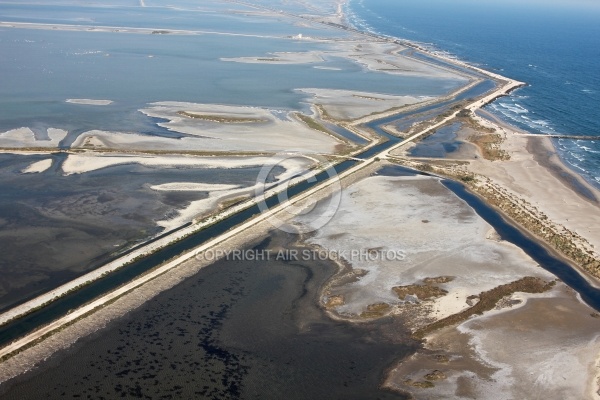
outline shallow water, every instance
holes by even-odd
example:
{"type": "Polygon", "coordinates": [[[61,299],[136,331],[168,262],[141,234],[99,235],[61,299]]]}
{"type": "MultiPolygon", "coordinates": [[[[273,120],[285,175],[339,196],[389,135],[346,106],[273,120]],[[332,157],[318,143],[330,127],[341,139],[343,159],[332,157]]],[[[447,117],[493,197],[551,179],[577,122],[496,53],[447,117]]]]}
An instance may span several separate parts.
{"type": "Polygon", "coordinates": [[[149,168],[137,165],[122,165],[78,175],[63,176],[60,167],[64,154],[25,156],[0,154],[0,242],[0,273],[2,277],[0,291],[0,309],[5,309],[25,299],[48,290],[106,262],[110,255],[160,232],[161,228],[156,223],[196,200],[207,198],[207,192],[160,192],[149,189],[151,185],[175,182],[191,182],[224,183],[248,186],[255,184],[258,168],[215,170],[188,168],[149,168]],[[54,159],[53,167],[46,172],[34,174],[21,174],[21,170],[33,162],[48,158],[54,159]]]}
{"type": "MultiPolygon", "coordinates": [[[[329,319],[317,305],[319,287],[336,271],[333,264],[316,260],[302,263],[270,260],[266,261],[220,261],[168,291],[161,294],[124,318],[77,344],[74,348],[56,355],[39,369],[24,376],[1,397],[7,399],[29,399],[67,397],[158,397],[230,399],[330,399],[337,398],[360,399],[401,399],[406,397],[379,389],[385,370],[395,361],[412,353],[417,345],[406,337],[406,332],[399,322],[386,319],[378,322],[354,325],[329,319]]],[[[258,245],[255,249],[294,248],[290,241],[293,237],[278,233],[258,245]]]]}
{"type": "MultiPolygon", "coordinates": [[[[76,134],[92,129],[154,133],[151,122],[137,111],[152,102],[171,101],[254,106],[288,110],[308,111],[307,96],[294,90],[304,88],[343,89],[404,95],[435,96],[455,89],[463,82],[455,79],[437,79],[370,72],[356,63],[335,58],[315,64],[280,65],[272,64],[254,64],[224,61],[220,58],[251,57],[266,57],[273,52],[331,51],[331,44],[278,38],[234,37],[213,34],[184,36],[50,30],[0,29],[0,53],[10,55],[10,62],[0,64],[3,91],[0,95],[0,132],[24,126],[35,126],[61,128],[76,134]],[[69,98],[107,99],[115,102],[108,106],[95,106],[64,103],[69,98]],[[341,69],[335,71],[313,68],[320,65],[334,65],[341,69]]],[[[322,31],[329,38],[330,31],[322,31]]],[[[165,132],[157,128],[158,135],[165,132]]]]}
{"type": "Polygon", "coordinates": [[[455,123],[438,129],[431,135],[419,142],[410,151],[410,156],[417,157],[423,157],[442,158],[453,152],[457,151],[460,147],[460,142],[456,140],[457,134],[461,127],[461,123],[455,123]]]}

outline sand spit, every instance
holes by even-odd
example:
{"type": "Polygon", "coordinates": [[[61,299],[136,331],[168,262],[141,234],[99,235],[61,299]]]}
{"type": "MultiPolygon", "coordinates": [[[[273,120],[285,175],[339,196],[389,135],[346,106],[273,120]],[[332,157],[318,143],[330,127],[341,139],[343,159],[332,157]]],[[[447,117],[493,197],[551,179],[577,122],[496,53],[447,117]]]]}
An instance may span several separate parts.
{"type": "Polygon", "coordinates": [[[169,138],[122,132],[110,132],[95,130],[86,132],[79,136],[72,147],[98,150],[104,148],[130,150],[178,150],[212,152],[238,151],[265,152],[291,151],[310,153],[334,153],[337,147],[343,143],[332,136],[311,128],[293,117],[289,111],[219,105],[172,102],[153,103],[147,108],[140,111],[149,116],[169,121],[158,124],[171,131],[189,135],[180,139],[169,138]]]}
{"type": "Polygon", "coordinates": [[[127,164],[138,164],[150,167],[170,167],[175,168],[179,167],[220,169],[221,168],[243,168],[267,165],[275,165],[279,162],[279,158],[273,157],[215,157],[193,156],[188,155],[182,156],[135,156],[124,154],[104,153],[84,153],[80,154],[69,154],[62,166],[63,171],[65,175],[79,174],[113,166],[127,164]]]}
{"type": "Polygon", "coordinates": [[[44,140],[36,138],[35,133],[29,128],[24,127],[15,129],[0,133],[0,147],[5,148],[43,148],[58,147],[59,143],[65,138],[68,132],[62,129],[50,128],[47,129],[47,139],[44,140]]]}
{"type": "Polygon", "coordinates": [[[354,120],[371,114],[383,112],[390,109],[419,103],[433,99],[431,97],[423,96],[399,96],[377,93],[332,89],[304,88],[296,90],[310,96],[310,103],[321,105],[328,115],[337,120],[354,120]]]}
{"type": "Polygon", "coordinates": [[[377,42],[369,41],[371,42],[361,43],[350,48],[342,44],[338,44],[338,55],[354,61],[368,70],[395,75],[414,76],[426,76],[434,78],[460,79],[464,79],[465,83],[471,78],[464,74],[419,60],[403,56],[400,52],[407,49],[407,47],[394,42],[387,41],[377,42]]]}
{"type": "Polygon", "coordinates": [[[67,99],[66,102],[69,103],[83,105],[89,105],[104,106],[109,105],[113,103],[114,102],[110,100],[106,100],[84,99],[67,99]]]}
{"type": "Polygon", "coordinates": [[[205,214],[209,214],[210,212],[215,210],[216,205],[224,199],[238,196],[238,198],[242,196],[249,197],[254,190],[254,187],[248,188],[241,188],[237,185],[213,184],[189,182],[177,182],[158,185],[150,186],[151,190],[162,191],[191,191],[208,192],[208,198],[191,202],[188,206],[183,209],[178,211],[177,216],[156,222],[166,230],[171,230],[205,214]]]}
{"type": "Polygon", "coordinates": [[[21,171],[23,173],[41,173],[51,168],[53,161],[52,159],[45,159],[47,160],[43,160],[35,162],[30,165],[26,168],[21,171]]]}
{"type": "Polygon", "coordinates": [[[245,57],[225,58],[221,58],[221,61],[257,64],[302,64],[319,63],[325,61],[320,52],[314,51],[309,52],[300,52],[296,53],[292,52],[278,52],[270,53],[266,56],[262,57],[245,57]]]}
{"type": "MultiPolygon", "coordinates": [[[[197,221],[215,211],[219,205],[225,202],[230,201],[237,203],[246,199],[253,198],[255,194],[262,186],[262,182],[258,182],[254,185],[247,187],[240,187],[233,185],[225,185],[187,182],[181,182],[177,183],[171,183],[150,187],[155,190],[168,191],[180,191],[197,190],[208,192],[208,197],[204,199],[193,201],[184,209],[178,210],[177,215],[157,222],[158,225],[163,227],[166,231],[171,230],[191,221],[197,221]]],[[[313,161],[313,160],[299,156],[285,159],[277,158],[272,158],[264,161],[262,166],[279,166],[284,168],[284,171],[274,176],[271,185],[275,185],[288,180],[304,172],[313,161]]]]}
{"type": "Polygon", "coordinates": [[[328,49],[323,51],[295,52],[277,52],[264,55],[249,57],[221,58],[222,61],[246,63],[274,64],[318,64],[322,67],[332,66],[336,67],[333,61],[340,58],[353,62],[368,71],[405,76],[418,76],[444,79],[462,79],[466,81],[471,78],[461,73],[405,56],[399,53],[407,47],[395,43],[387,42],[361,41],[353,41],[343,41],[331,42],[328,49]]]}
{"type": "Polygon", "coordinates": [[[279,36],[252,34],[236,33],[215,31],[203,30],[187,30],[152,28],[144,28],[121,26],[103,26],[95,25],[95,26],[71,24],[56,24],[38,23],[12,22],[0,21],[0,28],[32,29],[39,30],[77,31],[94,32],[106,32],[126,34],[167,35],[219,35],[235,37],[263,38],[270,39],[283,38],[279,36]]]}
{"type": "Polygon", "coordinates": [[[161,191],[200,191],[204,192],[209,191],[218,191],[229,190],[234,189],[239,187],[237,185],[219,184],[213,184],[190,182],[176,182],[172,183],[168,183],[159,185],[154,185],[150,187],[152,190],[161,191]]]}

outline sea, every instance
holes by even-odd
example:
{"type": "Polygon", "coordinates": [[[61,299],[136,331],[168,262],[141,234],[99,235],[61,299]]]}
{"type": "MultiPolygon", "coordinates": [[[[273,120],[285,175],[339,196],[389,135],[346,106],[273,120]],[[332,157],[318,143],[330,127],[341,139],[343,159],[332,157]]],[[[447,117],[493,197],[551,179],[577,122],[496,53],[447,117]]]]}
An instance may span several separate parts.
{"type": "MultiPolygon", "coordinates": [[[[509,0],[350,0],[346,6],[346,14],[350,23],[361,30],[420,43],[432,51],[447,55],[524,82],[528,85],[489,105],[486,109],[514,126],[532,133],[600,136],[600,2],[592,0],[523,0],[519,1],[509,0]]],[[[554,143],[562,160],[572,169],[600,189],[600,141],[561,139],[555,139],[554,143]]]]}

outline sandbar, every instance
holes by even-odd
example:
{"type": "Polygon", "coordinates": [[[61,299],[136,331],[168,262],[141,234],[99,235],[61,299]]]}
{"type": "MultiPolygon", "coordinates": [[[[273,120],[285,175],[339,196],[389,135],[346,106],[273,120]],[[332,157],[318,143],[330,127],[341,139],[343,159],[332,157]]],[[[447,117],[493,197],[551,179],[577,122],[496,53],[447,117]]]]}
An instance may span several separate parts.
{"type": "Polygon", "coordinates": [[[23,173],[41,173],[51,168],[53,161],[52,159],[47,159],[39,161],[33,163],[26,168],[21,171],[23,173]]]}
{"type": "Polygon", "coordinates": [[[0,147],[7,148],[43,148],[58,147],[59,143],[65,138],[68,133],[66,130],[54,128],[47,128],[47,140],[38,140],[36,137],[34,132],[28,127],[19,128],[0,133],[0,147]]]}
{"type": "Polygon", "coordinates": [[[109,105],[113,103],[114,102],[110,100],[88,99],[67,99],[66,102],[68,103],[84,105],[89,105],[104,106],[109,105]]]}

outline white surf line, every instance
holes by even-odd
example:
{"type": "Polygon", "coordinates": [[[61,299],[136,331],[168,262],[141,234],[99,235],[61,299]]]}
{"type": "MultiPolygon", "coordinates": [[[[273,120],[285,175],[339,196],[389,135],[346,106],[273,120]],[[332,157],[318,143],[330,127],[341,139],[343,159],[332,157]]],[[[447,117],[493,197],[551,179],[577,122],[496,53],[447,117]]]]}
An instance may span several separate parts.
{"type": "MultiPolygon", "coordinates": [[[[500,97],[507,95],[513,90],[524,85],[524,83],[502,77],[507,83],[490,94],[466,106],[465,109],[467,109],[474,113],[478,109],[486,105],[500,97]]],[[[439,122],[429,127],[422,131],[415,134],[382,152],[378,156],[388,158],[391,152],[436,129],[456,118],[457,116],[462,110],[458,110],[453,113],[439,122]]]]}
{"type": "MultiPolygon", "coordinates": [[[[185,254],[162,267],[133,281],[121,288],[107,294],[95,301],[74,311],[68,315],[24,337],[0,350],[0,357],[7,355],[41,338],[45,335],[78,318],[135,288],[162,274],[195,256],[199,253],[266,219],[290,206],[304,200],[311,195],[330,186],[334,183],[360,170],[381,158],[387,158],[390,152],[395,150],[443,125],[456,117],[460,110],[445,118],[441,121],[414,135],[348,169],[335,179],[329,179],[283,204],[279,204],[267,212],[260,214],[228,232],[185,254]]],[[[515,81],[499,75],[450,58],[442,57],[423,51],[426,53],[456,64],[470,68],[499,80],[506,82],[503,86],[481,99],[476,101],[465,107],[473,112],[498,98],[506,95],[514,89],[524,85],[523,82],[515,81]]],[[[258,199],[254,198],[226,210],[234,213],[238,212],[256,203],[258,199]]],[[[265,197],[278,193],[276,188],[265,192],[265,197]]],[[[198,229],[201,225],[193,225],[177,233],[193,228],[192,232],[198,229]]],[[[297,182],[306,180],[308,175],[297,176],[297,182]]],[[[205,224],[213,224],[216,219],[209,219],[205,224]]],[[[321,171],[312,171],[308,174],[315,175],[321,171]]],[[[224,212],[218,216],[222,218],[228,212],[224,212]]],[[[162,238],[171,241],[173,237],[162,238]]],[[[286,187],[294,184],[290,182],[286,187]]],[[[2,320],[3,314],[0,318],[0,325],[2,320]]],[[[366,147],[372,147],[373,143],[366,147]]],[[[43,306],[43,302],[37,306],[43,306]]]]}
{"type": "MultiPolygon", "coordinates": [[[[380,152],[348,169],[339,175],[333,177],[287,201],[271,208],[266,212],[261,213],[229,231],[184,254],[176,259],[142,276],[88,304],[53,322],[0,349],[0,358],[6,356],[27,346],[46,335],[77,319],[153,279],[180,265],[186,261],[255,225],[302,201],[320,191],[328,188],[335,183],[357,172],[382,158],[387,158],[390,152],[428,133],[458,116],[459,110],[441,121],[385,150],[380,152]]],[[[470,104],[466,108],[473,111],[506,94],[515,88],[522,86],[521,82],[509,80],[506,84],[487,96],[470,104]]],[[[311,171],[306,174],[300,175],[289,183],[285,188],[305,180],[321,171],[311,171]]],[[[255,197],[251,201],[243,202],[231,208],[231,212],[238,212],[260,200],[255,197]]],[[[267,191],[263,194],[265,198],[278,194],[281,189],[279,185],[275,188],[267,191]]],[[[212,224],[216,220],[210,219],[205,223],[212,224]]],[[[195,230],[199,227],[192,225],[195,230]]]]}

